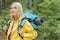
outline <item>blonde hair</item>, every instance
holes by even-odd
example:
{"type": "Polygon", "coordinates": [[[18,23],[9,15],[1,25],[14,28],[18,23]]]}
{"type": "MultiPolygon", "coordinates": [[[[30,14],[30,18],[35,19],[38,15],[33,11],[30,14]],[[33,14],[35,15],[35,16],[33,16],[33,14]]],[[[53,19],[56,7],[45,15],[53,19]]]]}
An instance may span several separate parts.
{"type": "MultiPolygon", "coordinates": [[[[23,14],[23,9],[21,3],[17,2],[13,2],[11,5],[11,6],[15,4],[17,4],[20,8],[20,14],[23,14]]],[[[11,18],[12,19],[13,19],[12,15],[11,18]]]]}

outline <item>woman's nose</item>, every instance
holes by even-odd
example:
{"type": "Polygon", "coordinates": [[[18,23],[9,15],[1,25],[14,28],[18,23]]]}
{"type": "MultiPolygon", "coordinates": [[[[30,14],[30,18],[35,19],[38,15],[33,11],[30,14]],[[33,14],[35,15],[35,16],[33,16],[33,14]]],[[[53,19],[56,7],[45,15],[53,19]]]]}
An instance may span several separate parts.
{"type": "Polygon", "coordinates": [[[12,13],[16,12],[14,10],[16,9],[11,9],[11,13],[12,13]]]}

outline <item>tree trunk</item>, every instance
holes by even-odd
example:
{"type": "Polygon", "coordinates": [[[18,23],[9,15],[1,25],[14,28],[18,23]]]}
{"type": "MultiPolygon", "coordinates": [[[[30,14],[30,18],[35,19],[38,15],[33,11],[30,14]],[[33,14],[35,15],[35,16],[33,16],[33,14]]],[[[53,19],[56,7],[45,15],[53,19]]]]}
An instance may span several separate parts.
{"type": "Polygon", "coordinates": [[[7,6],[7,0],[5,0],[5,9],[7,6]]]}
{"type": "Polygon", "coordinates": [[[28,7],[31,11],[32,7],[32,0],[28,0],[28,7]]]}
{"type": "Polygon", "coordinates": [[[2,0],[0,0],[0,17],[2,13],[2,0]]]}

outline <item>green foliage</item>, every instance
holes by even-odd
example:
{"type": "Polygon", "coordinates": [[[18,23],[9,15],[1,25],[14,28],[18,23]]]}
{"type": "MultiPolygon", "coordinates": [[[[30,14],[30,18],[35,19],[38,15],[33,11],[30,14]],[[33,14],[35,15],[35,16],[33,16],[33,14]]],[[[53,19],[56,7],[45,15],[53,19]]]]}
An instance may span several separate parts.
{"type": "MultiPolygon", "coordinates": [[[[24,11],[30,11],[38,15],[38,17],[44,16],[45,17],[45,24],[43,26],[39,26],[39,30],[38,30],[38,36],[36,40],[60,40],[60,0],[34,0],[32,1],[32,10],[30,10],[28,9],[28,0],[23,0],[21,1],[21,0],[18,0],[23,6],[24,11]]],[[[1,20],[0,20],[0,30],[7,22],[10,19],[10,16],[9,16],[9,7],[8,7],[8,10],[7,7],[6,8],[2,10],[2,17],[0,17],[1,20]]],[[[11,3],[14,2],[11,0],[8,1],[9,3],[8,4],[10,6],[11,3]]],[[[15,1],[15,0],[14,0],[15,1]]]]}
{"type": "Polygon", "coordinates": [[[9,13],[9,9],[5,9],[7,10],[2,10],[2,16],[0,18],[0,29],[2,32],[2,28],[4,27],[5,24],[6,26],[7,22],[10,18],[9,13]]]}

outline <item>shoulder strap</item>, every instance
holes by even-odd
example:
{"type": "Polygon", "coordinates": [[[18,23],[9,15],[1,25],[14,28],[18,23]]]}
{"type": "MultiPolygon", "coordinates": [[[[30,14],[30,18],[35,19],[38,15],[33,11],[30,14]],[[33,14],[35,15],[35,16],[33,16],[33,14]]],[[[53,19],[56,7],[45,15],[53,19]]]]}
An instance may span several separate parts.
{"type": "Polygon", "coordinates": [[[10,19],[6,25],[8,29],[5,31],[8,31],[11,21],[10,19]]]}
{"type": "Polygon", "coordinates": [[[18,26],[18,30],[19,30],[23,27],[27,20],[28,19],[23,18],[20,25],[18,26]]]}
{"type": "Polygon", "coordinates": [[[11,21],[10,19],[7,24],[6,24],[8,28],[9,28],[11,21]]]}

